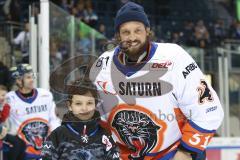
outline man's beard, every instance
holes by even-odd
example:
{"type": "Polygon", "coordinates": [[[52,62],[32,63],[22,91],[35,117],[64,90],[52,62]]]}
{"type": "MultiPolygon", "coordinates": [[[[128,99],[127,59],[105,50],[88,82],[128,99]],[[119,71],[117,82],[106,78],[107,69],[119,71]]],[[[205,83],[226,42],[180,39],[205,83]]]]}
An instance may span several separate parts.
{"type": "Polygon", "coordinates": [[[131,60],[137,60],[139,56],[141,56],[143,52],[145,52],[147,49],[149,42],[149,38],[147,37],[145,41],[146,42],[141,43],[139,40],[131,41],[125,41],[120,43],[120,47],[122,52],[126,54],[131,60]],[[134,59],[131,59],[132,58],[134,59]]]}

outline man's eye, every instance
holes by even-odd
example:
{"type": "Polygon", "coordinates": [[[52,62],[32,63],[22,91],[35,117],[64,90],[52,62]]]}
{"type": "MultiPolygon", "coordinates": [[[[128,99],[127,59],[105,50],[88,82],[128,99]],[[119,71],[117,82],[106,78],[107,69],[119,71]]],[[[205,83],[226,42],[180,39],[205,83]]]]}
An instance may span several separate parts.
{"type": "Polygon", "coordinates": [[[141,31],[142,30],[138,29],[137,28],[136,33],[140,33],[141,31]]]}
{"type": "Polygon", "coordinates": [[[130,33],[127,31],[123,31],[122,34],[124,35],[128,35],[130,33]]]}
{"type": "Polygon", "coordinates": [[[81,105],[83,103],[76,103],[76,105],[81,105]]]}

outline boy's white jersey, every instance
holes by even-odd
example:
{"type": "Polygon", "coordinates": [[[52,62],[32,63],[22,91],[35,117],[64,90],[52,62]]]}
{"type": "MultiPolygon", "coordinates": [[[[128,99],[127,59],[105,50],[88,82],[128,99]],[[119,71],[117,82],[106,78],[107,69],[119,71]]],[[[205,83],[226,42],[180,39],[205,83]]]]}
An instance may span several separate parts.
{"type": "Polygon", "coordinates": [[[115,48],[114,51],[109,51],[102,54],[93,66],[90,73],[91,80],[95,82],[99,91],[101,99],[103,100],[103,106],[101,110],[111,127],[112,132],[119,143],[133,150],[130,156],[135,158],[150,154],[156,153],[167,148],[179,140],[187,149],[195,151],[203,151],[215,131],[221,124],[223,117],[223,111],[217,95],[209,83],[204,80],[204,76],[195,61],[179,45],[164,43],[151,43],[151,47],[145,62],[137,65],[130,64],[126,65],[121,60],[123,55],[119,52],[119,48],[115,48]],[[188,118],[185,121],[184,117],[188,118]]]}
{"type": "Polygon", "coordinates": [[[29,98],[25,98],[17,91],[12,91],[7,94],[7,101],[10,106],[10,113],[8,121],[9,121],[9,134],[14,135],[18,135],[21,139],[25,141],[27,145],[30,145],[32,149],[26,149],[31,151],[28,153],[34,154],[38,154],[38,152],[42,147],[42,143],[48,135],[50,131],[54,130],[56,128],[60,125],[60,120],[57,118],[55,110],[56,105],[54,103],[52,94],[48,90],[38,88],[34,90],[33,96],[29,98]]]}

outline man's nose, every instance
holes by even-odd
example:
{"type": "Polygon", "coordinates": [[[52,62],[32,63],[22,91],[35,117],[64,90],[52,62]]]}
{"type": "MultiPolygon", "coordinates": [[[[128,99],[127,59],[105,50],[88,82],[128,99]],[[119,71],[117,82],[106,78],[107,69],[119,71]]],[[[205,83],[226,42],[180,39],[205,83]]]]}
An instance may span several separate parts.
{"type": "Polygon", "coordinates": [[[135,41],[136,39],[136,35],[134,33],[130,33],[129,38],[128,36],[128,40],[135,41]]]}

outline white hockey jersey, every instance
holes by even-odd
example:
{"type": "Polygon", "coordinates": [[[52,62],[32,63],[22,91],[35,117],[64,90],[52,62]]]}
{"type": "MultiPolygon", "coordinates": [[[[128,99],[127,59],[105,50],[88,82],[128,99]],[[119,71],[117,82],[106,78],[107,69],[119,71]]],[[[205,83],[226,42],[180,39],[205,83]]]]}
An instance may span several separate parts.
{"type": "Polygon", "coordinates": [[[122,148],[121,153],[123,159],[150,159],[154,158],[157,159],[164,156],[174,150],[180,144],[191,151],[200,153],[204,151],[215,131],[221,124],[223,117],[223,111],[217,95],[209,83],[204,80],[204,76],[195,61],[190,57],[188,53],[179,46],[174,44],[162,43],[151,43],[147,58],[143,63],[135,64],[125,65],[119,47],[115,48],[114,51],[107,51],[100,56],[91,69],[90,75],[90,79],[95,82],[100,94],[103,104],[101,111],[106,119],[115,138],[122,148]]]}
{"type": "Polygon", "coordinates": [[[34,89],[34,93],[32,97],[25,98],[17,91],[12,91],[7,94],[7,100],[10,107],[10,113],[8,121],[9,121],[9,134],[13,135],[17,135],[23,140],[24,140],[27,145],[27,151],[26,149],[27,154],[32,155],[39,155],[43,146],[43,142],[51,131],[58,127],[60,124],[60,120],[56,117],[55,110],[55,105],[52,94],[48,91],[44,89],[36,88],[38,89],[34,89]]]}

